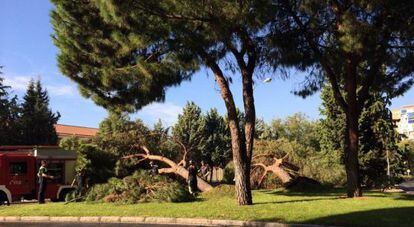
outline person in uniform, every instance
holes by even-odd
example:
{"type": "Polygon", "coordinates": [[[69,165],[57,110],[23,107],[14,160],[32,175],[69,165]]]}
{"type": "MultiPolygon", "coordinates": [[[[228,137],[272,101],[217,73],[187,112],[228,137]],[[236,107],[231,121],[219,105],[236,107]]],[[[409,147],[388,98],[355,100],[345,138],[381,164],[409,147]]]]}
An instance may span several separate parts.
{"type": "Polygon", "coordinates": [[[87,180],[85,174],[85,170],[83,169],[79,170],[78,170],[74,179],[71,185],[72,188],[76,183],[76,195],[81,197],[84,191],[85,187],[88,188],[88,185],[87,180]]]}
{"type": "Polygon", "coordinates": [[[192,160],[189,161],[188,174],[188,182],[189,190],[190,194],[194,194],[197,190],[197,168],[192,160]]]}
{"type": "Polygon", "coordinates": [[[38,200],[39,204],[44,204],[45,202],[45,194],[47,182],[46,181],[47,178],[52,179],[54,179],[54,177],[50,175],[48,175],[47,164],[48,163],[44,160],[42,160],[41,163],[41,165],[38,172],[39,183],[38,200]]]}

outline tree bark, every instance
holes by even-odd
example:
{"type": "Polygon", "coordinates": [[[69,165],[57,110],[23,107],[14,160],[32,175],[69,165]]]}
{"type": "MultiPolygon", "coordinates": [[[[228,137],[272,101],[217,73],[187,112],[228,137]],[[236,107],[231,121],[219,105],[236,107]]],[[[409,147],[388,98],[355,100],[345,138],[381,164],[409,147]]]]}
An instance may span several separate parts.
{"type": "Polygon", "coordinates": [[[274,161],[272,165],[266,166],[266,165],[262,163],[257,163],[252,165],[254,166],[258,166],[263,168],[264,169],[264,173],[263,174],[259,180],[258,185],[260,186],[262,183],[267,173],[271,172],[277,176],[282,182],[285,185],[289,183],[293,180],[293,177],[285,170],[281,167],[282,163],[283,163],[283,159],[278,159],[274,158],[274,161]]]}
{"type": "Polygon", "coordinates": [[[233,96],[229,86],[228,82],[224,76],[223,72],[213,58],[206,53],[202,51],[200,53],[203,58],[206,62],[206,64],[213,72],[215,76],[216,81],[220,87],[221,95],[224,101],[227,110],[228,118],[228,123],[230,131],[232,150],[235,174],[235,184],[236,198],[239,205],[252,205],[252,199],[250,185],[250,168],[246,169],[251,166],[249,162],[246,166],[246,162],[248,159],[246,149],[246,144],[241,141],[245,141],[244,140],[241,135],[239,125],[239,120],[237,115],[237,111],[233,96]]]}
{"type": "Polygon", "coordinates": [[[347,192],[348,197],[361,197],[362,193],[360,181],[359,170],[358,156],[359,148],[359,133],[358,122],[360,114],[360,109],[358,105],[357,94],[357,89],[356,66],[353,62],[354,57],[352,55],[348,57],[348,66],[347,75],[345,80],[346,94],[348,107],[345,111],[346,115],[346,131],[344,151],[345,157],[345,164],[347,176],[347,183],[348,187],[347,192]]]}
{"type": "Polygon", "coordinates": [[[254,141],[255,123],[256,117],[253,92],[253,87],[252,74],[249,72],[242,72],[243,82],[243,98],[245,114],[245,144],[246,154],[244,162],[245,164],[244,175],[245,173],[246,188],[248,192],[249,199],[248,197],[249,204],[252,204],[252,200],[250,180],[251,163],[252,159],[253,147],[254,141]]]}

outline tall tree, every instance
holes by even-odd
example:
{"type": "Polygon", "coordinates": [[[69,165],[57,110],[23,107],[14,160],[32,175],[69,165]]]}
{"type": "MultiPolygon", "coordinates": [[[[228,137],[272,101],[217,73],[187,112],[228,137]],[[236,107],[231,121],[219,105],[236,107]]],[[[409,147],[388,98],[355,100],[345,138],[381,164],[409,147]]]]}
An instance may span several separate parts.
{"type": "MultiPolygon", "coordinates": [[[[120,1],[84,0],[75,2],[67,0],[52,0],[56,7],[52,13],[52,21],[55,32],[53,39],[60,50],[58,60],[61,71],[80,85],[82,94],[93,99],[97,103],[108,108],[126,108],[132,111],[152,102],[164,100],[165,88],[177,85],[183,80],[189,79],[193,73],[201,67],[206,67],[212,71],[219,86],[228,114],[228,121],[232,142],[232,150],[235,169],[235,183],[237,200],[240,205],[252,204],[250,185],[250,167],[252,155],[255,122],[256,118],[253,93],[253,76],[257,67],[264,66],[267,60],[263,57],[267,51],[265,38],[270,32],[269,25],[273,22],[275,6],[269,0],[228,1],[217,0],[207,1],[175,1],[171,0],[161,1],[132,0],[120,1]],[[240,128],[236,107],[230,87],[232,76],[240,76],[242,81],[244,112],[245,120],[244,129],[240,128]],[[233,69],[236,74],[225,70],[233,69]]],[[[277,62],[272,57],[272,63],[277,62]]]]}
{"type": "MultiPolygon", "coordinates": [[[[397,156],[399,156],[396,142],[396,133],[394,129],[391,116],[391,111],[386,107],[390,104],[387,99],[379,94],[371,93],[368,99],[365,103],[359,119],[359,156],[360,170],[359,177],[364,185],[371,187],[380,187],[387,184],[387,156],[389,161],[394,161],[397,156]]],[[[330,86],[323,86],[322,95],[323,105],[321,109],[321,114],[325,117],[322,119],[321,136],[321,144],[323,152],[334,152],[343,149],[344,144],[343,139],[346,133],[345,115],[341,108],[337,105],[334,99],[330,86]]]]}
{"type": "Polygon", "coordinates": [[[409,0],[391,1],[384,0],[350,1],[335,0],[329,1],[310,0],[306,1],[299,0],[295,1],[280,0],[276,1],[282,10],[273,28],[275,33],[274,42],[279,41],[280,34],[286,34],[291,36],[291,40],[283,42],[284,46],[278,46],[289,53],[288,57],[295,56],[303,59],[298,64],[301,69],[309,69],[308,86],[298,94],[305,96],[310,94],[319,89],[325,80],[330,83],[335,101],[345,114],[346,122],[345,126],[346,134],[344,138],[344,158],[347,176],[348,192],[349,197],[362,196],[358,159],[359,143],[359,136],[358,123],[363,107],[371,92],[383,93],[390,98],[403,94],[413,83],[414,64],[411,63],[414,56],[414,32],[412,18],[414,11],[414,2],[409,0]]]}
{"type": "MultiPolygon", "coordinates": [[[[11,98],[9,96],[8,90],[10,87],[3,85],[3,78],[0,77],[0,135],[0,145],[14,145],[18,143],[19,131],[17,120],[19,116],[19,108],[17,102],[17,97],[15,96],[11,98]]],[[[1,75],[1,70],[0,73],[1,75]]]]}
{"type": "Polygon", "coordinates": [[[30,145],[57,145],[58,141],[58,137],[54,126],[57,122],[60,117],[59,112],[53,113],[49,106],[49,98],[46,90],[43,89],[40,81],[34,82],[32,79],[29,84],[25,95],[23,99],[21,115],[19,119],[19,124],[21,128],[21,144],[30,145]]]}
{"type": "Polygon", "coordinates": [[[199,162],[202,158],[201,155],[204,142],[204,132],[205,124],[202,113],[200,107],[193,102],[188,102],[184,108],[182,114],[179,114],[177,123],[174,126],[172,130],[172,134],[174,138],[184,145],[185,151],[188,155],[189,158],[199,162]]]}
{"type": "Polygon", "coordinates": [[[223,117],[218,113],[217,109],[213,108],[208,111],[204,119],[205,123],[204,132],[203,146],[201,151],[203,160],[204,160],[215,166],[219,166],[224,168],[227,163],[231,160],[231,141],[229,133],[228,128],[223,117]]]}

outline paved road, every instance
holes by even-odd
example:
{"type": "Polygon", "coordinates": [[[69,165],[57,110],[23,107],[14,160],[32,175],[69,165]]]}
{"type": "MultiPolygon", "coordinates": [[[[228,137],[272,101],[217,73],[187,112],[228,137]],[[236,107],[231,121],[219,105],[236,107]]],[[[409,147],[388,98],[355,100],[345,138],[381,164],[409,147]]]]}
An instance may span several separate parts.
{"type": "Polygon", "coordinates": [[[119,227],[117,226],[124,227],[128,227],[133,226],[142,227],[146,226],[153,227],[176,227],[180,225],[169,225],[149,224],[136,224],[116,223],[101,223],[103,224],[97,223],[41,223],[37,222],[35,223],[0,223],[0,227],[21,227],[19,226],[26,227],[36,227],[41,226],[62,227],[119,227]]]}
{"type": "Polygon", "coordinates": [[[399,187],[400,188],[405,191],[408,192],[414,192],[414,179],[413,179],[411,180],[410,180],[400,184],[399,187]]]}

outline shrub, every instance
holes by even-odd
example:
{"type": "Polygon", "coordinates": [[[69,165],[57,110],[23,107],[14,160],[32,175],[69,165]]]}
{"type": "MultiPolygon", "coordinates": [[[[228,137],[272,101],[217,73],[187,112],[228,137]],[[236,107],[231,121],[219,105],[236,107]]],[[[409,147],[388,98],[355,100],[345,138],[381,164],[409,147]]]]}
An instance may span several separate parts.
{"type": "Polygon", "coordinates": [[[94,201],[113,202],[127,204],[131,204],[143,202],[151,202],[155,201],[160,202],[183,202],[196,200],[187,190],[186,187],[164,176],[159,175],[153,176],[149,174],[149,172],[143,170],[139,170],[132,175],[122,179],[112,178],[105,184],[99,184],[94,186],[87,194],[86,201],[94,201]]]}

